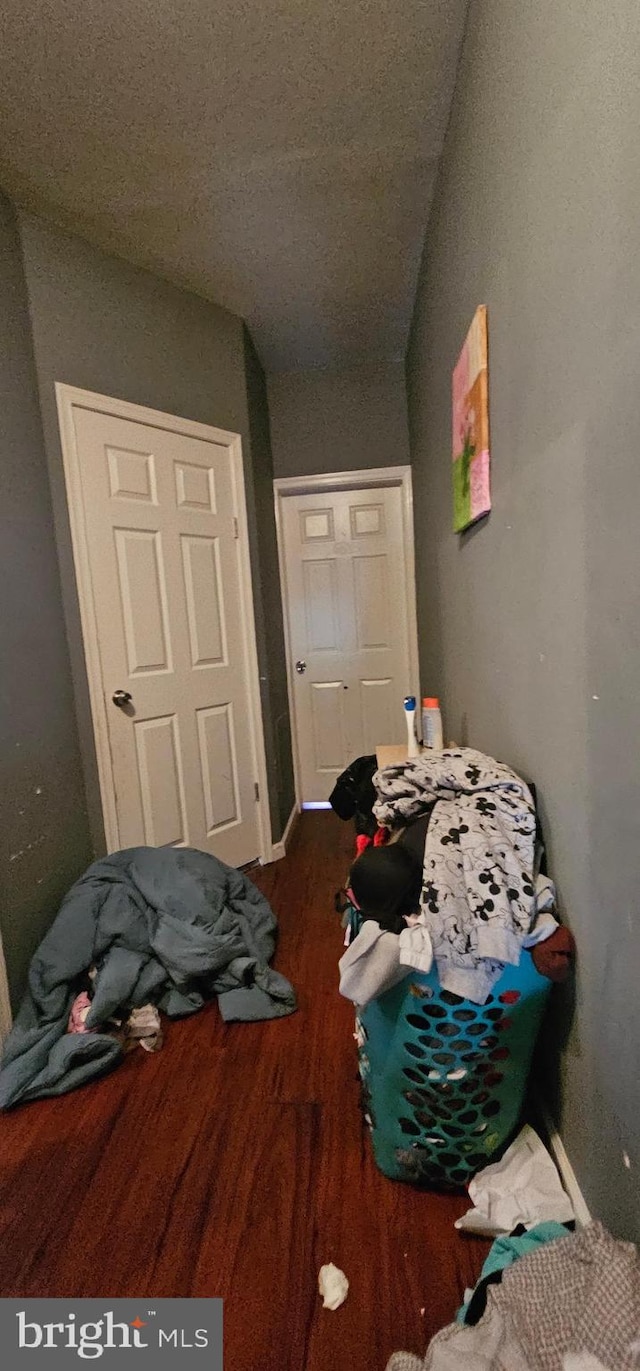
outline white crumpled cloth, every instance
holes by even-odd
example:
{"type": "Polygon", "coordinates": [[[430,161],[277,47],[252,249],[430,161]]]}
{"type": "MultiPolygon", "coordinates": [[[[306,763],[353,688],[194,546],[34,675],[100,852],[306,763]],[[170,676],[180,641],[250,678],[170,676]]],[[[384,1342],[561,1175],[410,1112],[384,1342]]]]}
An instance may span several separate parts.
{"type": "Polygon", "coordinates": [[[525,1126],[500,1161],[483,1168],[469,1185],[469,1195],[474,1207],[454,1223],[456,1228],[488,1236],[497,1236],[510,1233],[520,1224],[530,1228],[541,1222],[553,1220],[563,1224],[575,1219],[572,1203],[562,1186],[554,1163],[539,1137],[529,1125],[525,1126]]]}

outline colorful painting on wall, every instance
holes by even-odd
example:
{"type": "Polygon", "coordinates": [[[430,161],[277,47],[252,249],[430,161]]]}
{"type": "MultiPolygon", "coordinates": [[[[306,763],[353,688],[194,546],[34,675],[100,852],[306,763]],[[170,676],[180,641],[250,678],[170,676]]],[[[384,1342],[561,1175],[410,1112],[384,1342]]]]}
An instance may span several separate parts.
{"type": "Polygon", "coordinates": [[[453,464],[454,532],[462,532],[491,510],[488,386],[487,307],[480,306],[476,311],[453,374],[453,464]]]}

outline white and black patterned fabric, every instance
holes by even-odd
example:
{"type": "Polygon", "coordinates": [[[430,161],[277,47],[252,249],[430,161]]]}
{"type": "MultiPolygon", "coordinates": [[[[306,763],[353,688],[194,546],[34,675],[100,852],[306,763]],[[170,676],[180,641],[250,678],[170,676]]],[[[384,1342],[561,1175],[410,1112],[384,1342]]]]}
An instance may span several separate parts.
{"type": "Polygon", "coordinates": [[[479,1004],[486,1001],[505,964],[518,965],[524,940],[535,918],[534,866],[536,829],[535,807],[529,788],[510,768],[475,750],[463,748],[448,750],[377,771],[373,777],[377,798],[373,812],[379,825],[392,829],[408,824],[432,808],[425,844],[422,902],[442,988],[479,1004]]]}

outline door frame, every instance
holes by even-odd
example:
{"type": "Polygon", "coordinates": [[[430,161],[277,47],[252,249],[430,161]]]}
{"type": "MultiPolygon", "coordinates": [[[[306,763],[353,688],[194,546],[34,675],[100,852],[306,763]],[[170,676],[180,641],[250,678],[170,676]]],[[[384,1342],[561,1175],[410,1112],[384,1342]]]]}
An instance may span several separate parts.
{"type": "Polygon", "coordinates": [[[0,935],[0,1049],[8,1036],[13,1022],[6,966],[4,955],[1,932],[0,935]]]}
{"type": "MultiPolygon", "coordinates": [[[[290,496],[336,491],[364,490],[371,487],[400,487],[401,493],[406,600],[408,612],[409,662],[414,691],[419,697],[419,663],[416,598],[412,471],[409,465],[394,466],[306,476],[276,478],[273,483],[286,658],[289,709],[292,728],[292,744],[296,805],[301,806],[300,763],[298,753],[297,724],[295,711],[288,612],[288,593],[284,550],[283,501],[290,496]]],[[[316,808],[330,808],[328,801],[312,806],[316,808]]]]}
{"type": "Polygon", "coordinates": [[[229,451],[232,488],[239,535],[237,540],[243,645],[247,667],[251,759],[259,797],[256,801],[258,826],[259,860],[264,864],[272,860],[273,845],[268,804],[268,786],[259,680],[241,435],[56,381],[55,387],[75,572],[81,622],[107,851],[112,853],[118,846],[115,790],[108,734],[107,710],[103,692],[98,628],[93,597],[88,545],[81,484],[81,467],[73,418],[74,409],[85,409],[225,446],[229,451]]]}

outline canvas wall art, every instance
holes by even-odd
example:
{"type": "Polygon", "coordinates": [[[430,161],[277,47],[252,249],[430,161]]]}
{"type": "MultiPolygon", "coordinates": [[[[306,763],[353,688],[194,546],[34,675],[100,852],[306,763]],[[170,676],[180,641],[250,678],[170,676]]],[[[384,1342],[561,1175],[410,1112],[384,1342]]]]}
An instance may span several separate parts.
{"type": "Polygon", "coordinates": [[[488,386],[487,306],[480,306],[475,314],[453,373],[452,397],[453,401],[453,451],[454,532],[462,532],[491,510],[488,386]]]}

